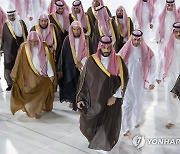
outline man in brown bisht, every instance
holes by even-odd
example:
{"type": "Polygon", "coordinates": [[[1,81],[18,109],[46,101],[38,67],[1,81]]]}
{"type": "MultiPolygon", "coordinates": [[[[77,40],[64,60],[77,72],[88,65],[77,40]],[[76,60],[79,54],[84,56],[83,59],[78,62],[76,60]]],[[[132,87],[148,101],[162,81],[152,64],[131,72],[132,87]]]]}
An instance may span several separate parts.
{"type": "MultiPolygon", "coordinates": [[[[103,0],[93,0],[92,2],[92,6],[88,8],[87,12],[91,19],[93,23],[94,26],[96,21],[97,20],[97,16],[95,11],[96,7],[103,6],[104,6],[104,4],[103,0]]],[[[112,16],[110,11],[106,5],[105,7],[110,18],[112,16]]]]}
{"type": "Polygon", "coordinates": [[[115,21],[118,28],[118,33],[120,38],[118,42],[117,43],[117,50],[119,51],[128,40],[130,37],[132,33],[133,29],[133,24],[131,18],[127,16],[127,14],[125,8],[123,6],[119,6],[116,11],[116,16],[113,16],[113,18],[115,21]]]}
{"type": "Polygon", "coordinates": [[[171,91],[174,98],[176,98],[178,95],[179,100],[180,98],[180,74],[179,76],[175,84],[175,85],[171,91]]]}
{"type": "Polygon", "coordinates": [[[12,85],[12,81],[10,77],[10,73],[14,65],[17,53],[17,51],[22,42],[26,41],[27,31],[26,25],[25,24],[23,20],[19,20],[18,16],[16,12],[16,11],[12,5],[10,5],[8,10],[7,13],[8,19],[5,23],[3,27],[2,34],[2,42],[1,49],[4,53],[4,76],[8,86],[6,90],[9,91],[11,90],[12,85]]]}
{"type": "Polygon", "coordinates": [[[74,21],[78,21],[82,23],[80,24],[82,24],[85,35],[90,36],[92,39],[93,31],[94,31],[93,28],[94,26],[90,17],[86,12],[84,12],[83,6],[81,1],[79,0],[75,0],[72,4],[72,9],[71,7],[72,13],[70,15],[70,22],[72,23],[74,21]]]}
{"type": "Polygon", "coordinates": [[[19,110],[24,111],[30,117],[40,118],[41,111],[51,111],[53,107],[54,93],[55,87],[57,82],[55,66],[51,51],[45,42],[42,42],[37,32],[33,31],[29,33],[27,41],[20,46],[17,56],[16,61],[11,73],[11,77],[13,81],[13,84],[11,94],[11,111],[13,115],[19,110]]]}
{"type": "Polygon", "coordinates": [[[103,6],[98,6],[100,7],[96,7],[96,12],[97,18],[94,29],[93,41],[94,47],[94,51],[98,50],[97,49],[100,37],[104,35],[109,36],[113,37],[112,38],[112,42],[116,52],[118,52],[118,48],[117,43],[118,42],[120,38],[119,37],[117,26],[114,20],[110,17],[109,16],[105,7],[103,6]]]}
{"type": "Polygon", "coordinates": [[[77,96],[77,105],[81,112],[80,117],[80,129],[84,136],[88,139],[89,143],[89,148],[98,150],[110,151],[114,147],[118,140],[121,126],[121,107],[123,100],[123,98],[128,80],[128,70],[120,56],[116,55],[112,43],[112,39],[107,36],[103,36],[100,40],[96,54],[91,55],[85,65],[82,73],[80,79],[78,87],[77,96]]]}
{"type": "Polygon", "coordinates": [[[54,58],[56,65],[59,58],[60,54],[60,49],[62,42],[60,42],[59,36],[60,36],[56,26],[52,23],[51,24],[48,16],[49,15],[43,14],[41,14],[38,21],[39,21],[37,25],[33,26],[31,29],[31,31],[35,31],[39,34],[42,39],[42,41],[46,42],[48,46],[53,54],[53,55],[54,58]]]}
{"type": "MultiPolygon", "coordinates": [[[[54,24],[57,27],[59,35],[58,34],[59,43],[60,41],[59,46],[59,51],[60,51],[61,51],[63,43],[63,42],[65,38],[68,34],[68,30],[70,22],[69,19],[69,11],[67,7],[66,8],[67,4],[65,2],[61,1],[56,1],[54,5],[57,7],[54,7],[53,14],[52,12],[49,16],[50,22],[54,24]]],[[[58,52],[57,58],[58,56],[59,58],[60,52],[59,52],[58,52]]]]}
{"type": "Polygon", "coordinates": [[[69,28],[69,35],[65,38],[62,49],[60,59],[59,59],[57,71],[60,77],[59,81],[60,91],[60,102],[66,101],[70,103],[69,107],[76,111],[77,110],[76,97],[76,92],[79,76],[82,69],[86,61],[86,60],[90,55],[94,53],[93,50],[91,40],[89,36],[85,36],[81,23],[78,21],[73,21],[69,28]]]}

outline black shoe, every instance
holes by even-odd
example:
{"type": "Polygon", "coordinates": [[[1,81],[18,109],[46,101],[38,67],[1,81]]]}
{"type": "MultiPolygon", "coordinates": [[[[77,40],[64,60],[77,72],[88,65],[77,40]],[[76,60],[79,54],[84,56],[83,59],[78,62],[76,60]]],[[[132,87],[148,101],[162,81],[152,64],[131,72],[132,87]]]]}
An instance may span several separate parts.
{"type": "Polygon", "coordinates": [[[8,86],[6,89],[6,91],[10,91],[12,87],[13,86],[8,86]]]}

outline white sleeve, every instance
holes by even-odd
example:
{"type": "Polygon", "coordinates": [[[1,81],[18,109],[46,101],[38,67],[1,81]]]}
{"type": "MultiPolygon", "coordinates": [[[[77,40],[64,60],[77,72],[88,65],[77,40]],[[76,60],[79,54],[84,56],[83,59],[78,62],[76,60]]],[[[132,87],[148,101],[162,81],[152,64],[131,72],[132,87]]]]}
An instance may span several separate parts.
{"type": "Polygon", "coordinates": [[[48,77],[53,77],[54,76],[54,72],[53,71],[50,63],[48,59],[47,60],[47,73],[48,77]]]}
{"type": "Polygon", "coordinates": [[[121,85],[113,96],[116,98],[122,98],[122,93],[121,95],[122,92],[121,85]]]}

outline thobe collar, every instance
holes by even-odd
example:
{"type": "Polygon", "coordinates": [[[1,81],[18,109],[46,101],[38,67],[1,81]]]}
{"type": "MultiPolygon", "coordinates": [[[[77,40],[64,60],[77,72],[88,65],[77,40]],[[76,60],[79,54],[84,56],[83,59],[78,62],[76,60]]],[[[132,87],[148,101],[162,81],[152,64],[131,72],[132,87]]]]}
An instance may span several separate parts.
{"type": "Polygon", "coordinates": [[[78,13],[76,14],[77,20],[81,22],[80,13],[78,13]]]}
{"type": "Polygon", "coordinates": [[[176,44],[180,44],[180,39],[176,39],[175,37],[174,42],[176,44]]]}
{"type": "Polygon", "coordinates": [[[14,32],[16,36],[21,37],[22,37],[22,28],[18,19],[16,17],[15,21],[12,21],[8,20],[11,25],[14,32]]]}
{"type": "Polygon", "coordinates": [[[79,37],[77,38],[75,38],[75,50],[77,56],[79,45],[79,37]]]}
{"type": "Polygon", "coordinates": [[[64,23],[63,19],[63,15],[62,14],[58,14],[57,12],[57,18],[59,22],[59,23],[63,25],[64,23]]]}
{"type": "Polygon", "coordinates": [[[101,62],[106,69],[108,68],[109,60],[110,57],[108,56],[109,57],[105,57],[101,55],[101,62]]]}

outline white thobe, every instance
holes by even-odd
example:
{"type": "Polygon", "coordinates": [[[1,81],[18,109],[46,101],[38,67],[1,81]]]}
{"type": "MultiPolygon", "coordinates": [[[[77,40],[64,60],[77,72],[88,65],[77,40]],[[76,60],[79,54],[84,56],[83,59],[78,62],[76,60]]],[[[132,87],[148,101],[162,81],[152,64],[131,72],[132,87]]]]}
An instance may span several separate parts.
{"type": "MultiPolygon", "coordinates": [[[[173,23],[175,22],[175,18],[173,12],[174,11],[166,11],[165,22],[164,29],[165,27],[165,32],[164,37],[158,45],[159,46],[158,48],[158,52],[156,53],[157,57],[158,60],[161,56],[161,52],[162,48],[167,40],[168,40],[169,37],[173,27],[173,23]]],[[[159,28],[158,29],[156,33],[156,41],[158,42],[160,41],[159,28]]]]}
{"type": "MultiPolygon", "coordinates": [[[[21,18],[26,24],[28,20],[28,13],[26,9],[24,0],[20,0],[19,2],[21,3],[17,4],[20,6],[21,10],[21,12],[18,12],[18,15],[20,16],[20,20],[21,18]]],[[[12,2],[11,0],[10,3],[12,2]]],[[[17,2],[16,1],[16,3],[17,3],[17,2]]],[[[15,7],[15,4],[14,5],[15,7]]]]}
{"type": "MultiPolygon", "coordinates": [[[[171,33],[173,26],[174,21],[175,23],[175,17],[173,11],[166,11],[164,28],[165,33],[163,38],[161,42],[162,42],[162,45],[167,41],[171,33]]],[[[159,29],[158,28],[157,35],[157,41],[160,41],[159,29]]]]}
{"type": "Polygon", "coordinates": [[[77,19],[80,23],[81,22],[81,18],[80,13],[75,14],[77,15],[77,19]]]}
{"type": "MultiPolygon", "coordinates": [[[[180,40],[175,39],[174,44],[174,52],[172,60],[168,70],[167,76],[166,76],[164,84],[165,92],[165,98],[167,106],[168,114],[168,122],[174,123],[179,123],[180,121],[180,103],[178,99],[179,98],[173,98],[172,94],[170,92],[175,84],[176,81],[180,73],[180,40]]],[[[164,61],[163,63],[163,69],[164,67],[164,61]]],[[[161,59],[164,60],[164,59],[165,58],[161,59]]]]}
{"type": "Polygon", "coordinates": [[[14,32],[16,36],[21,37],[22,37],[22,28],[20,24],[20,21],[17,19],[14,20],[16,21],[10,21],[9,19],[10,25],[11,25],[14,32]]]}
{"type": "Polygon", "coordinates": [[[148,4],[147,2],[143,2],[142,7],[142,25],[140,29],[139,25],[137,18],[134,11],[133,16],[133,21],[135,29],[139,29],[143,32],[143,37],[147,44],[149,42],[150,38],[150,29],[151,31],[150,26],[149,17],[150,13],[148,4]]]}
{"type": "MultiPolygon", "coordinates": [[[[144,81],[142,72],[141,53],[141,48],[139,47],[134,47],[132,44],[127,66],[129,74],[129,79],[126,90],[124,100],[124,102],[122,106],[122,129],[123,133],[133,129],[136,125],[142,123],[142,117],[144,101],[144,90],[145,92],[144,85],[144,81]]],[[[150,73],[148,74],[148,78],[150,82],[149,84],[153,84],[154,86],[155,78],[155,60],[154,56],[151,60],[151,64],[150,73]]]]}
{"type": "MultiPolygon", "coordinates": [[[[107,70],[109,62],[109,57],[105,57],[101,56],[101,62],[105,68],[107,70]]],[[[121,95],[122,92],[121,85],[117,90],[116,92],[113,96],[117,98],[122,98],[122,93],[121,95]]]]}
{"type": "Polygon", "coordinates": [[[63,28],[64,27],[64,23],[63,16],[59,14],[57,14],[58,22],[59,20],[60,26],[61,24],[63,28]]]}
{"type": "MultiPolygon", "coordinates": [[[[32,62],[37,71],[41,76],[42,74],[40,64],[40,62],[38,56],[38,48],[34,47],[32,50],[32,62]]],[[[46,60],[47,74],[48,77],[53,77],[54,75],[54,73],[51,65],[47,57],[46,56],[46,60]]]]}
{"type": "MultiPolygon", "coordinates": [[[[79,38],[75,38],[75,46],[76,58],[78,56],[78,52],[79,44],[79,38]]],[[[87,57],[84,57],[81,61],[81,62],[84,68],[85,63],[87,59],[87,57]]],[[[82,43],[81,41],[80,43],[82,43]]]]}

